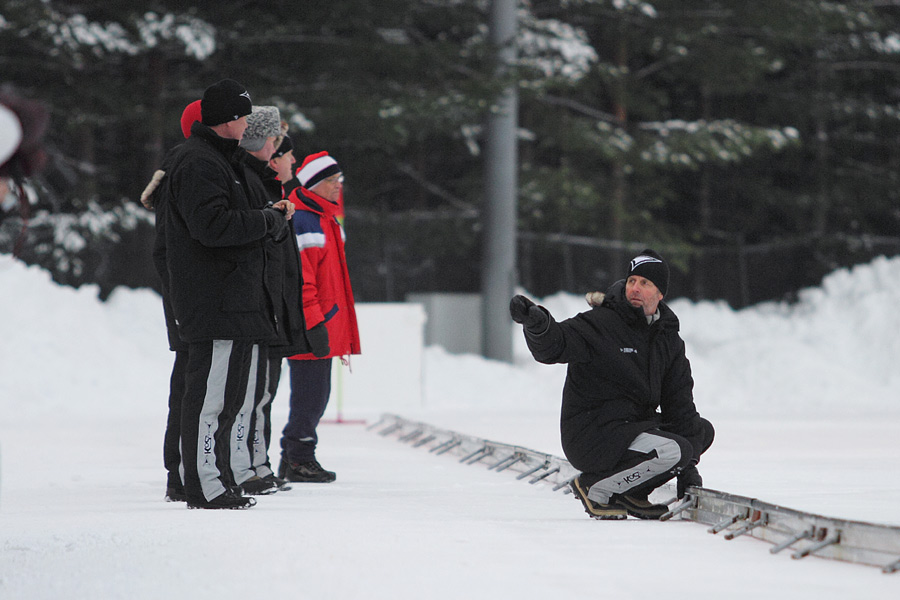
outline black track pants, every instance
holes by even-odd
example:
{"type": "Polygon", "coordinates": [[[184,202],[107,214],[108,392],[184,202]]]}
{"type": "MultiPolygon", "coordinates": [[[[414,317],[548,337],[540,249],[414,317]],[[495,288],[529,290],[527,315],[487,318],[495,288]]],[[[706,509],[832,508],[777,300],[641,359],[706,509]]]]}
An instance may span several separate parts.
{"type": "Polygon", "coordinates": [[[167,471],[167,486],[181,489],[183,482],[180,472],[181,462],[180,440],[182,404],[186,386],[186,375],[188,363],[188,351],[176,351],[170,382],[170,391],[168,403],[168,414],[163,446],[164,465],[167,471]]]}
{"type": "Polygon", "coordinates": [[[236,418],[247,397],[249,384],[253,386],[251,395],[255,389],[255,378],[250,382],[250,375],[259,348],[251,342],[223,340],[190,344],[185,393],[183,400],[181,426],[181,445],[185,492],[189,499],[210,501],[225,492],[226,487],[235,484],[231,472],[231,440],[236,418]]]}
{"type": "Polygon", "coordinates": [[[261,376],[257,385],[257,396],[253,416],[253,434],[251,446],[252,464],[257,475],[264,478],[273,473],[268,456],[268,452],[271,442],[271,407],[279,385],[282,369],[283,357],[273,358],[269,357],[266,369],[260,368],[259,372],[261,376]]]}

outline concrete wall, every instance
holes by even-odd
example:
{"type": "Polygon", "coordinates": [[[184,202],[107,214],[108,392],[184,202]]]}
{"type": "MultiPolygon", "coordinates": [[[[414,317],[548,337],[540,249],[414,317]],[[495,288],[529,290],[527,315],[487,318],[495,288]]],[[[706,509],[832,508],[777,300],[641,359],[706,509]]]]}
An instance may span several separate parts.
{"type": "Polygon", "coordinates": [[[440,346],[449,352],[455,354],[482,354],[481,307],[481,296],[477,294],[445,293],[431,293],[429,294],[411,294],[406,297],[408,302],[421,304],[427,316],[425,327],[425,346],[440,346]]]}
{"type": "MultiPolygon", "coordinates": [[[[370,419],[384,412],[401,412],[405,409],[422,407],[424,401],[423,376],[425,346],[440,346],[453,354],[481,354],[480,301],[479,294],[411,294],[406,303],[357,303],[362,354],[350,357],[350,367],[342,365],[338,359],[334,359],[331,398],[322,421],[345,420],[370,419]]],[[[285,418],[289,407],[290,385],[287,362],[285,363],[278,393],[273,406],[274,421],[285,418]]]]}

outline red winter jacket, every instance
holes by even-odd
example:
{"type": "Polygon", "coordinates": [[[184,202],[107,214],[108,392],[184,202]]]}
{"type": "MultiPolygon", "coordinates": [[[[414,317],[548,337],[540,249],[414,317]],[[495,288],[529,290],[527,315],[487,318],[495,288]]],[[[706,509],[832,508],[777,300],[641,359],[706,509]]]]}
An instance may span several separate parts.
{"type": "MultiPolygon", "coordinates": [[[[361,353],[355,305],[344,250],[344,231],[338,220],[339,206],[302,187],[298,187],[291,192],[289,198],[297,209],[291,221],[293,225],[300,251],[303,277],[302,298],[303,310],[307,329],[311,329],[325,320],[329,336],[330,354],[326,358],[361,353]]],[[[317,358],[311,353],[290,356],[289,359],[312,360],[317,358]]]]}

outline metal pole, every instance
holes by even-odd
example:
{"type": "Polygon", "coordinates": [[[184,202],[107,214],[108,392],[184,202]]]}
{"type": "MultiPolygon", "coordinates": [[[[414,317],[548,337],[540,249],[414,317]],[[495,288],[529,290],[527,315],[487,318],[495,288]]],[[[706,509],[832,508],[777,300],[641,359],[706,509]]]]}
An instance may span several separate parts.
{"type": "MultiPolygon", "coordinates": [[[[517,153],[516,136],[518,109],[518,98],[515,84],[511,83],[500,94],[487,117],[486,130],[487,134],[485,164],[485,218],[483,234],[482,295],[483,356],[512,363],[512,325],[507,306],[516,286],[516,233],[517,153]]],[[[515,40],[516,32],[516,0],[493,0],[491,5],[490,40],[496,50],[498,76],[505,77],[516,56],[515,40]]]]}

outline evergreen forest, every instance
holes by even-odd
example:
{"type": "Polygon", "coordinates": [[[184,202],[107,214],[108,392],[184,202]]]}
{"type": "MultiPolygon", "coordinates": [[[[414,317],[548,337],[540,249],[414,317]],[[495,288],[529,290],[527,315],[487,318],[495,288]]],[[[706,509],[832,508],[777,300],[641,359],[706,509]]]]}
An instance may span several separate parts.
{"type": "Polygon", "coordinates": [[[357,302],[403,301],[410,292],[479,292],[485,196],[484,121],[504,87],[514,85],[518,95],[517,271],[519,285],[535,296],[602,289],[624,275],[626,260],[642,248],[655,247],[673,264],[671,296],[725,301],[737,308],[768,300],[788,300],[832,270],[900,251],[900,0],[519,0],[514,64],[499,77],[489,33],[490,0],[297,0],[192,2],[153,0],[5,0],[0,7],[0,85],[47,105],[52,121],[44,140],[48,165],[25,186],[29,201],[0,208],[0,250],[47,268],[61,284],[96,283],[103,298],[117,286],[158,287],[151,261],[154,214],[141,206],[138,198],[167,151],[181,142],[181,111],[215,81],[231,77],[249,88],[254,104],[276,105],[288,123],[297,158],[326,149],[344,169],[348,261],[357,302]]]}

